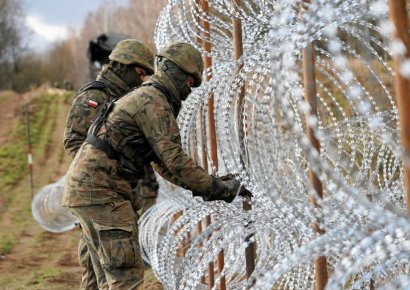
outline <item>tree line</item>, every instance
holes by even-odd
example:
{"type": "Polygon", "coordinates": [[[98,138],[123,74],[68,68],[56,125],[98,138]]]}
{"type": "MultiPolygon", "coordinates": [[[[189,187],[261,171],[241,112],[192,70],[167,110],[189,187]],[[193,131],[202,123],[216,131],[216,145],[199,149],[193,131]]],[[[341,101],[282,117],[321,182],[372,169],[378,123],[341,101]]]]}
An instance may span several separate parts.
{"type": "MultiPolygon", "coordinates": [[[[162,9],[168,1],[164,0],[129,0],[126,6],[119,6],[108,1],[102,1],[101,5],[87,15],[80,29],[70,28],[67,39],[53,43],[47,51],[37,52],[28,46],[32,34],[25,25],[25,14],[22,0],[0,0],[0,90],[10,89],[19,92],[23,92],[45,83],[61,85],[65,82],[69,82],[73,88],[78,88],[90,79],[89,64],[87,56],[88,43],[102,33],[113,32],[129,36],[145,42],[154,49],[153,36],[157,19],[162,9]]],[[[341,33],[340,38],[348,42],[356,49],[361,49],[362,43],[358,40],[341,33]]],[[[216,15],[224,21],[230,22],[230,19],[226,19],[211,7],[211,13],[216,15]]],[[[384,42],[377,33],[370,31],[371,35],[384,42]]],[[[382,57],[387,58],[384,51],[379,51],[382,57]]],[[[322,46],[320,40],[315,45],[322,46]]],[[[410,0],[406,0],[409,6],[410,0]]],[[[229,35],[229,31],[225,32],[229,35]]]]}
{"type": "Polygon", "coordinates": [[[162,8],[168,1],[164,0],[151,1],[143,0],[130,0],[126,6],[119,6],[105,1],[93,11],[87,15],[80,29],[69,28],[68,38],[54,43],[45,51],[36,51],[28,45],[33,34],[25,24],[25,13],[22,0],[0,0],[0,90],[13,90],[19,92],[23,92],[46,83],[63,85],[64,82],[69,82],[74,88],[78,88],[89,79],[89,62],[87,56],[87,49],[89,42],[102,33],[111,32],[120,33],[146,42],[154,49],[153,37],[156,21],[162,8]]]}

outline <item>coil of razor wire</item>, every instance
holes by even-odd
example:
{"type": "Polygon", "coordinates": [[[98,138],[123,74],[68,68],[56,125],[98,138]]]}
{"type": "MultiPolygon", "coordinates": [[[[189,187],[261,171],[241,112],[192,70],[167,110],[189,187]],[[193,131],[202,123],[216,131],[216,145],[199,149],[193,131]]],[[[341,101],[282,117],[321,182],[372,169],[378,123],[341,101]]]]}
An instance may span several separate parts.
{"type": "Polygon", "coordinates": [[[151,263],[155,273],[166,289],[203,289],[209,263],[216,264],[218,253],[224,250],[225,265],[222,272],[215,272],[215,290],[224,276],[228,289],[313,289],[315,285],[313,262],[317,257],[326,256],[329,273],[328,289],[393,289],[405,289],[410,281],[408,262],[409,253],[408,236],[410,224],[406,216],[402,165],[408,166],[399,139],[399,120],[394,98],[394,74],[391,63],[392,53],[401,49],[400,44],[391,40],[392,26],[388,19],[386,1],[344,0],[315,0],[308,4],[303,1],[243,0],[239,7],[235,1],[208,0],[209,12],[205,11],[200,0],[170,0],[162,12],[157,24],[155,40],[158,50],[171,41],[185,41],[195,46],[203,55],[211,57],[213,65],[207,72],[212,78],[194,91],[184,104],[178,118],[184,148],[199,160],[201,155],[201,140],[210,140],[207,128],[209,99],[213,96],[218,149],[218,170],[212,162],[209,141],[203,142],[210,169],[219,175],[234,173],[244,186],[253,192],[252,211],[242,210],[242,201],[238,197],[231,205],[221,202],[205,203],[186,192],[161,182],[162,201],[143,216],[140,222],[140,240],[145,259],[151,263]],[[314,50],[318,116],[311,115],[309,106],[304,99],[302,52],[312,42],[314,50]],[[238,61],[234,62],[232,24],[234,17],[242,21],[244,54],[238,61]],[[245,248],[253,241],[256,245],[256,266],[250,278],[245,272],[245,248]],[[317,175],[323,187],[324,200],[317,199],[318,207],[312,205],[309,198],[318,196],[309,179],[309,169],[317,175]],[[319,154],[307,136],[308,125],[322,146],[319,154]],[[194,228],[210,215],[213,222],[199,234],[194,228]],[[238,96],[245,89],[244,104],[238,109],[238,96]],[[317,222],[324,233],[319,234],[311,228],[317,222]],[[203,48],[203,42],[209,42],[212,48],[210,53],[203,48]],[[209,34],[203,28],[204,21],[210,24],[209,34]],[[173,216],[182,211],[182,216],[172,222],[173,216]]]}

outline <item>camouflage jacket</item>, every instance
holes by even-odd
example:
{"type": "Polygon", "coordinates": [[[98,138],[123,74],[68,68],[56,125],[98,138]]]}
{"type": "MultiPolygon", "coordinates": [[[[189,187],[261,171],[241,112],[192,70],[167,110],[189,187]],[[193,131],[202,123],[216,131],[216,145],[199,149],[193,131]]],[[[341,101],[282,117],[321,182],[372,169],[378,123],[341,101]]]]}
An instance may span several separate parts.
{"type": "MultiPolygon", "coordinates": [[[[108,140],[112,147],[128,159],[132,161],[151,151],[155,152],[155,158],[144,158],[145,163],[151,162],[155,169],[165,178],[178,185],[183,186],[197,192],[207,193],[211,190],[212,180],[211,176],[195,163],[183,150],[181,146],[181,139],[174,109],[181,105],[177,91],[166,75],[157,72],[145,85],[131,92],[117,101],[105,124],[98,133],[99,138],[108,140]],[[173,100],[168,100],[166,95],[153,86],[147,85],[151,83],[159,83],[169,91],[173,100]]],[[[119,162],[115,159],[109,159],[106,153],[85,142],[71,165],[67,174],[63,200],[63,204],[69,206],[77,206],[103,203],[125,198],[132,199],[132,192],[129,180],[121,175],[118,170],[119,162]]]]}
{"type": "Polygon", "coordinates": [[[131,88],[127,85],[105,65],[96,80],[102,82],[106,85],[106,90],[92,89],[87,90],[77,95],[73,101],[67,117],[64,134],[64,148],[67,153],[74,158],[78,150],[85,139],[89,128],[103,106],[102,105],[110,102],[111,98],[118,98],[131,90],[131,88]]]}

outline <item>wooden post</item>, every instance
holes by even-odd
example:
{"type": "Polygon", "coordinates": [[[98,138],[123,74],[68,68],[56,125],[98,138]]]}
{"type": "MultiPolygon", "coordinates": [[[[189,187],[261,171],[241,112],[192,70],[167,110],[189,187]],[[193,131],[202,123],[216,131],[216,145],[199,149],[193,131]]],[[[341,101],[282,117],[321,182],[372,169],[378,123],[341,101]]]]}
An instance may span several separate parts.
{"type": "MultiPolygon", "coordinates": [[[[183,241],[182,240],[182,245],[180,245],[177,251],[177,256],[179,256],[180,257],[185,255],[184,251],[185,243],[185,237],[183,241]]],[[[181,210],[177,212],[173,215],[173,216],[171,220],[172,223],[174,223],[183,215],[183,211],[181,210]]],[[[181,228],[178,228],[175,233],[176,236],[181,229],[181,228]]]]}
{"type": "MultiPolygon", "coordinates": [[[[218,168],[217,142],[216,136],[216,132],[214,110],[214,97],[215,96],[211,95],[209,100],[208,107],[208,122],[210,141],[210,149],[211,159],[216,169],[218,168]]],[[[204,30],[203,47],[207,54],[204,58],[204,65],[206,72],[206,80],[209,81],[212,77],[212,71],[210,71],[212,68],[212,59],[210,55],[212,49],[210,41],[210,24],[204,19],[202,23],[204,30]]],[[[209,8],[207,0],[200,0],[203,9],[206,15],[209,13],[209,8]]]]}
{"type": "MultiPolygon", "coordinates": [[[[314,53],[312,44],[310,43],[303,49],[302,54],[303,69],[304,89],[305,100],[310,106],[310,112],[307,114],[306,119],[310,116],[317,116],[317,100],[316,83],[314,53]]],[[[322,256],[315,261],[315,273],[316,289],[320,290],[324,289],[327,283],[328,279],[327,262],[326,257],[322,256]]],[[[322,185],[317,175],[311,170],[309,170],[309,179],[319,198],[323,198],[323,192],[322,185]]],[[[316,137],[315,137],[313,129],[310,127],[308,122],[306,120],[307,135],[313,147],[320,153],[320,144],[316,137]]],[[[313,223],[313,228],[315,232],[322,234],[324,232],[320,228],[319,222],[313,223]]],[[[310,200],[315,207],[319,207],[315,196],[311,196],[310,200]]],[[[306,3],[310,3],[310,0],[305,0],[306,3]]]]}
{"type": "MultiPolygon", "coordinates": [[[[216,170],[218,169],[217,140],[216,137],[216,131],[214,111],[214,97],[215,96],[211,95],[208,104],[208,122],[210,141],[210,153],[212,162],[216,170]]],[[[210,41],[210,26],[209,22],[204,19],[202,23],[204,30],[203,47],[207,54],[204,58],[204,64],[206,72],[206,80],[210,80],[212,77],[212,71],[209,70],[212,69],[212,60],[210,56],[211,50],[212,49],[210,41]]],[[[224,250],[221,250],[217,257],[217,268],[220,274],[224,267],[224,250]]],[[[207,16],[209,12],[209,6],[207,0],[201,0],[201,4],[204,11],[207,16]]],[[[226,282],[225,277],[221,277],[220,284],[220,290],[226,290],[226,282]]]]}
{"type": "MultiPolygon", "coordinates": [[[[192,136],[197,133],[195,131],[191,136],[191,156],[195,163],[198,164],[197,151],[197,145],[194,140],[194,136],[193,138],[192,136]]],[[[202,157],[202,162],[204,163],[205,162],[207,168],[206,152],[205,152],[202,140],[202,137],[200,137],[199,142],[202,146],[201,145],[202,153],[201,151],[202,157]]],[[[195,229],[195,233],[198,238],[201,235],[202,231],[202,220],[200,220],[197,224],[195,229]]],[[[202,114],[200,114],[200,118],[199,120],[200,128],[202,128],[202,114]]],[[[201,284],[205,284],[205,276],[201,276],[201,284]]],[[[197,246],[201,247],[204,245],[201,243],[197,246]]],[[[212,273],[213,271],[213,265],[212,267],[212,273]]],[[[202,129],[199,131],[202,132],[202,129]]]]}
{"type": "MultiPolygon", "coordinates": [[[[208,104],[208,127],[210,139],[210,150],[211,158],[212,162],[216,168],[218,168],[217,145],[216,137],[216,133],[214,111],[214,98],[211,94],[208,104]]],[[[210,56],[211,51],[210,34],[210,24],[205,19],[201,21],[204,29],[203,41],[202,42],[203,47],[207,54],[204,58],[204,65],[206,73],[206,80],[209,81],[212,77],[212,72],[207,70],[209,70],[212,68],[212,60],[210,56]]],[[[212,261],[208,266],[208,288],[211,289],[213,288],[215,283],[214,270],[214,264],[212,261]]],[[[200,3],[203,9],[204,13],[209,14],[208,0],[200,0],[200,3]]],[[[223,252],[218,254],[217,264],[219,270],[222,262],[222,269],[223,267],[223,252]]],[[[202,157],[203,161],[207,164],[205,147],[203,142],[202,153],[202,157]]],[[[207,215],[205,222],[205,226],[209,226],[211,223],[211,217],[207,215]]],[[[226,289],[225,280],[221,281],[221,290],[226,289]]]]}
{"type": "MultiPolygon", "coordinates": [[[[246,271],[248,281],[252,274],[255,269],[256,253],[256,246],[255,242],[251,242],[247,247],[245,250],[245,253],[246,271]]],[[[252,209],[251,203],[248,201],[243,201],[243,209],[246,211],[251,211],[252,209]]],[[[247,242],[253,237],[253,233],[252,235],[247,236],[245,240],[247,242]]]]}
{"type": "MultiPolygon", "coordinates": [[[[200,236],[202,232],[202,220],[198,222],[196,226],[196,230],[195,231],[197,236],[200,236]]],[[[201,280],[201,284],[205,284],[205,276],[202,276],[200,282],[201,280]]],[[[203,246],[201,242],[200,244],[199,242],[198,247],[202,247],[203,246]]]]}
{"type": "Polygon", "coordinates": [[[27,102],[24,106],[25,112],[26,130],[27,148],[28,160],[29,180],[29,184],[31,199],[33,199],[33,194],[34,196],[33,189],[33,173],[32,154],[32,147],[30,131],[30,124],[29,109],[29,105],[27,102]]]}
{"type": "MultiPolygon", "coordinates": [[[[234,59],[236,63],[236,73],[237,75],[244,66],[236,62],[241,58],[243,54],[243,43],[242,28],[241,19],[234,17],[232,21],[233,29],[234,55],[234,59]]],[[[240,147],[243,152],[245,151],[244,139],[244,135],[245,135],[242,122],[243,122],[243,107],[245,96],[245,82],[240,90],[238,97],[238,109],[237,120],[238,124],[239,136],[240,147]]],[[[246,272],[248,280],[255,269],[256,251],[256,246],[254,242],[251,242],[245,250],[246,272]]],[[[246,211],[251,211],[252,208],[249,197],[249,200],[243,200],[243,209],[246,211]]],[[[241,4],[241,0],[235,0],[235,3],[239,8],[241,4]]],[[[245,239],[248,241],[252,238],[252,234],[245,239]]],[[[241,158],[242,167],[245,165],[243,159],[241,158]]]]}
{"type": "MultiPolygon", "coordinates": [[[[400,132],[401,142],[405,152],[404,160],[410,160],[410,80],[400,74],[400,66],[405,58],[410,59],[410,39],[408,31],[409,27],[408,22],[408,14],[406,8],[406,1],[402,0],[389,0],[389,13],[391,21],[395,24],[395,32],[393,38],[395,40],[401,40],[406,48],[406,52],[404,56],[394,55],[395,82],[396,96],[396,100],[400,123],[400,132]]],[[[410,215],[410,169],[408,165],[404,164],[404,184],[407,195],[406,202],[407,200],[407,210],[410,215]]]]}
{"type": "MultiPolygon", "coordinates": [[[[306,48],[304,49],[302,54],[303,62],[303,70],[304,84],[305,100],[310,106],[311,111],[307,116],[307,118],[312,115],[317,116],[317,104],[316,85],[315,68],[313,46],[312,44],[308,44],[306,48]]],[[[316,289],[321,290],[325,288],[328,278],[326,257],[320,256],[315,262],[316,289]]],[[[309,179],[319,198],[323,198],[322,184],[316,174],[311,169],[309,172],[309,179]]],[[[314,135],[313,129],[307,123],[306,125],[308,137],[313,147],[320,153],[320,143],[314,135]]],[[[314,232],[323,233],[318,222],[315,222],[313,225],[314,232]]],[[[319,207],[315,196],[311,196],[310,200],[315,207],[319,207]]]]}
{"type": "MultiPolygon", "coordinates": [[[[199,112],[199,116],[200,120],[199,123],[200,131],[200,135],[199,142],[201,146],[201,155],[202,165],[205,170],[208,170],[208,164],[207,157],[205,149],[205,141],[202,134],[206,128],[205,124],[203,122],[203,113],[201,109],[199,112]]],[[[215,263],[211,262],[208,265],[208,289],[212,289],[215,283],[214,274],[214,264],[215,263]]],[[[204,222],[204,226],[205,228],[210,225],[211,217],[207,216],[204,222]]],[[[202,226],[201,229],[202,231],[202,226]]]]}

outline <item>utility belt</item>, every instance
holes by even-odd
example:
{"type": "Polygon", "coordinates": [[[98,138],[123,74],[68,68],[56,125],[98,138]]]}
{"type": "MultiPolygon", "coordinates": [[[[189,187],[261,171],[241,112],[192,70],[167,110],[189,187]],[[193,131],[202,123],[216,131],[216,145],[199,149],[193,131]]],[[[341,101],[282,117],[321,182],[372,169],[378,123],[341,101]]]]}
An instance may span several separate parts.
{"type": "Polygon", "coordinates": [[[118,160],[118,166],[117,171],[118,175],[130,181],[130,182],[143,177],[144,175],[144,171],[143,166],[135,166],[135,164],[124,156],[124,155],[115,150],[108,141],[99,138],[92,134],[88,134],[86,140],[84,141],[88,143],[101,150],[106,154],[108,158],[118,160]]]}

